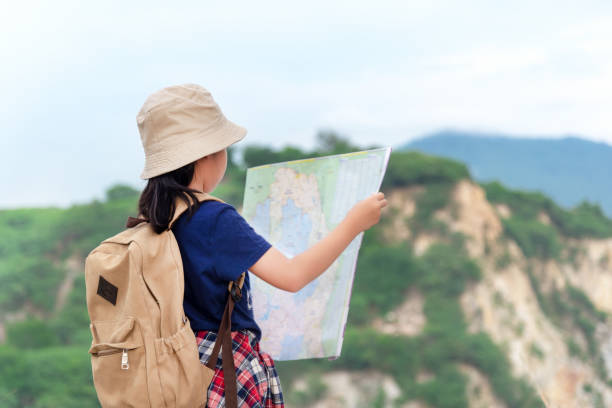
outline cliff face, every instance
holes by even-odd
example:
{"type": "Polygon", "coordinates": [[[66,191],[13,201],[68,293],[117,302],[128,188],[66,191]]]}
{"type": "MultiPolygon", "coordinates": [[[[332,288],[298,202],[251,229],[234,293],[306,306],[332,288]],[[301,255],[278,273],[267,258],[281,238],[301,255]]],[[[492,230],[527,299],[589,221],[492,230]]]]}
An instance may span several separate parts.
{"type": "MultiPolygon", "coordinates": [[[[419,196],[424,193],[421,187],[395,189],[387,194],[389,205],[385,216],[390,217],[384,228],[384,238],[390,243],[410,242],[416,255],[424,254],[432,245],[445,239],[448,234],[460,233],[466,238],[465,247],[470,257],[478,262],[483,276],[478,282],[468,285],[458,299],[470,333],[485,332],[504,353],[510,364],[513,376],[525,378],[548,407],[612,407],[612,389],[608,382],[612,368],[612,321],[605,315],[612,312],[612,274],[610,270],[612,259],[612,239],[574,238],[560,236],[562,249],[559,257],[544,259],[526,256],[520,246],[504,232],[504,221],[512,217],[512,211],[506,204],[489,202],[482,187],[464,179],[453,186],[448,204],[434,212],[433,219],[448,226],[445,234],[425,229],[414,233],[407,222],[418,210],[419,196]]],[[[328,390],[342,389],[345,396],[343,405],[338,402],[342,397],[326,391],[318,406],[371,406],[376,399],[375,390],[384,389],[386,397],[376,406],[390,406],[395,395],[399,394],[393,378],[377,373],[339,371],[321,377],[328,390]],[[363,378],[371,378],[378,386],[362,387],[363,378]]],[[[394,310],[372,320],[371,327],[382,333],[411,337],[420,334],[426,322],[423,310],[423,294],[415,289],[407,290],[404,302],[394,310]]],[[[504,407],[509,406],[496,395],[485,373],[472,365],[459,363],[458,368],[467,380],[465,389],[470,407],[504,407]]],[[[402,403],[402,407],[426,407],[422,401],[415,400],[402,403]]],[[[538,215],[537,222],[547,225],[551,224],[549,215],[543,212],[538,215]]]]}
{"type": "MultiPolygon", "coordinates": [[[[525,376],[552,407],[579,407],[594,406],[594,395],[601,395],[605,406],[612,406],[612,393],[592,364],[570,354],[567,344],[569,340],[584,344],[583,334],[578,330],[567,330],[552,322],[550,317],[542,310],[527,272],[530,267],[538,272],[536,278],[541,291],[562,290],[571,285],[582,290],[597,309],[612,313],[612,274],[609,269],[608,260],[612,259],[612,239],[563,239],[564,248],[578,248],[578,256],[570,264],[555,260],[527,259],[515,242],[504,237],[502,219],[511,215],[507,207],[493,205],[487,201],[485,193],[481,187],[469,181],[461,181],[455,186],[451,202],[455,206],[454,215],[446,208],[436,212],[435,217],[448,225],[451,231],[461,232],[468,237],[466,245],[471,257],[479,260],[484,277],[477,283],[468,287],[461,297],[461,304],[471,332],[484,331],[505,351],[515,374],[525,376]],[[504,256],[509,258],[505,265],[498,262],[504,256]]],[[[598,350],[609,368],[612,323],[608,321],[596,323],[596,329],[600,338],[598,350]]],[[[547,222],[546,213],[539,218],[547,222]]],[[[406,208],[412,208],[413,204],[407,204],[406,208]]],[[[431,238],[424,239],[431,243],[431,238]]]]}

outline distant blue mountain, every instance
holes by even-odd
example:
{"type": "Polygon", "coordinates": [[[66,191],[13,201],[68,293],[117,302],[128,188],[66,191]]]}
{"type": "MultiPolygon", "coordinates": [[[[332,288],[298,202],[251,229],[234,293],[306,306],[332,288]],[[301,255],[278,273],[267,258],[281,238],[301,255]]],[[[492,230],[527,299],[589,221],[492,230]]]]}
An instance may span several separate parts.
{"type": "Polygon", "coordinates": [[[410,142],[399,148],[399,150],[415,150],[434,155],[452,158],[466,163],[475,179],[479,181],[499,181],[508,187],[524,190],[540,191],[554,199],[560,205],[569,208],[585,200],[599,204],[608,216],[612,216],[612,146],[575,137],[568,137],[556,139],[510,137],[506,135],[474,133],[455,131],[441,131],[410,142]]]}

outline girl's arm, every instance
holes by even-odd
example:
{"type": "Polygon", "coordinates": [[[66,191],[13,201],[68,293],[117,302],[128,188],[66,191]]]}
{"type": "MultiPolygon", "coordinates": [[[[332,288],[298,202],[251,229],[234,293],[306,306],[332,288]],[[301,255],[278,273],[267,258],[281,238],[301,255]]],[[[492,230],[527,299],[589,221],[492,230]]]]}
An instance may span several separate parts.
{"type": "Polygon", "coordinates": [[[381,209],[387,205],[383,192],[378,192],[359,202],[349,211],[343,220],[329,234],[305,251],[289,259],[274,247],[270,248],[249,270],[264,281],[280,289],[292,292],[297,292],[325,271],[354,239],[359,233],[368,229],[380,220],[381,209]]]}

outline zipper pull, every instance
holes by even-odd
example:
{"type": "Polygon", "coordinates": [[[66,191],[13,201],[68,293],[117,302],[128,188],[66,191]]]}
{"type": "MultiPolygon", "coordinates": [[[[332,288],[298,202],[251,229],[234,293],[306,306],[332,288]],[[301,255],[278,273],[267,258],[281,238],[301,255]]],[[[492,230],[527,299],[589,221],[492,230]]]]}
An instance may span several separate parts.
{"type": "Polygon", "coordinates": [[[125,349],[124,348],[122,352],[121,365],[121,369],[123,369],[127,370],[129,367],[127,350],[125,349]]]}

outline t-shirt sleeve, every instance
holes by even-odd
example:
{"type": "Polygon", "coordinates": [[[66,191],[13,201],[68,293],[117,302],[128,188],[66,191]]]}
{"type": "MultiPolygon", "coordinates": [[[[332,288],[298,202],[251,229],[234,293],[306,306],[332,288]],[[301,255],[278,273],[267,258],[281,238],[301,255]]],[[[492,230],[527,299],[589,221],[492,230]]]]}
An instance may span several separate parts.
{"type": "Polygon", "coordinates": [[[268,241],[256,232],[240,214],[236,211],[234,207],[228,205],[218,213],[211,240],[214,264],[217,274],[220,279],[228,281],[237,279],[241,274],[258,261],[261,256],[272,246],[268,241]]]}

